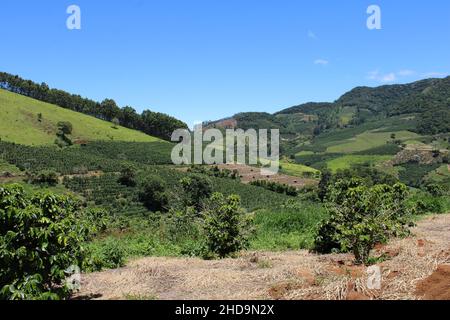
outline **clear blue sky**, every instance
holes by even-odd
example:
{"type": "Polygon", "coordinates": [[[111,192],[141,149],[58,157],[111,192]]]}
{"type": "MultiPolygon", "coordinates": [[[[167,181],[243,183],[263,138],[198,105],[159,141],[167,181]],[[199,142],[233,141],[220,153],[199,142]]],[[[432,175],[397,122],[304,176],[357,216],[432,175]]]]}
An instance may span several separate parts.
{"type": "Polygon", "coordinates": [[[413,1],[399,0],[347,0],[343,1],[327,0],[301,1],[297,0],[88,0],[0,0],[0,70],[12,73],[97,100],[107,97],[115,99],[120,106],[131,105],[139,111],[149,109],[174,115],[190,124],[197,120],[217,119],[242,111],[263,111],[272,112],[307,101],[333,101],[346,91],[356,86],[408,82],[427,77],[448,75],[450,71],[450,2],[446,0],[413,1]],[[71,31],[66,28],[66,8],[72,4],[79,5],[82,12],[82,29],[71,31]],[[368,30],[366,26],[367,7],[372,4],[380,5],[382,12],[382,30],[368,30]]]}

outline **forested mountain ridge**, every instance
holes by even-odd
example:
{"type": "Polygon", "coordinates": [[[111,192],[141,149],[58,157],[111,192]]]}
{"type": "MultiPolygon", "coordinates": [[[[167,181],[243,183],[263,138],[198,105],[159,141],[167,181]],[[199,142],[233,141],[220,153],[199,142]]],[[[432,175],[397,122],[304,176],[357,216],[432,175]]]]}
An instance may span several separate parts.
{"type": "Polygon", "coordinates": [[[16,75],[0,72],[0,88],[19,94],[68,109],[95,117],[103,120],[115,122],[127,128],[137,130],[153,136],[168,140],[174,130],[188,127],[185,123],[171,116],[161,113],[145,110],[139,115],[134,108],[127,106],[120,108],[113,99],[105,99],[100,103],[87,98],[84,98],[79,95],[71,94],[62,90],[54,89],[50,88],[46,83],[39,84],[32,81],[23,79],[16,75]]]}
{"type": "MultiPolygon", "coordinates": [[[[393,85],[386,85],[378,87],[357,87],[343,95],[333,103],[322,102],[310,102],[282,110],[274,114],[254,112],[240,113],[230,118],[237,120],[237,127],[244,128],[280,128],[281,132],[287,134],[304,134],[308,133],[315,136],[325,131],[340,128],[360,125],[366,122],[401,115],[413,115],[417,120],[414,131],[423,134],[434,134],[450,132],[450,77],[440,79],[427,79],[407,84],[393,85]]],[[[208,126],[214,126],[215,122],[209,122],[208,126]]]]}

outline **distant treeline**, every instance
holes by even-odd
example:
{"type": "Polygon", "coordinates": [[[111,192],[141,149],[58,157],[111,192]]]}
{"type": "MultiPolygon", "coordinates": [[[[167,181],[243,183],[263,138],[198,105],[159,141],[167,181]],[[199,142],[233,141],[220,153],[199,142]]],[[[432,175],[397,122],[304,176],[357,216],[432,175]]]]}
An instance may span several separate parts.
{"type": "Polygon", "coordinates": [[[145,110],[139,115],[134,108],[127,106],[122,108],[118,107],[115,101],[111,99],[105,99],[101,103],[57,89],[52,89],[45,83],[38,84],[30,80],[25,80],[16,75],[0,72],[0,88],[38,100],[57,105],[61,107],[85,114],[107,121],[119,122],[124,127],[141,131],[147,134],[169,140],[174,129],[187,128],[185,123],[175,118],[165,114],[145,110]]]}

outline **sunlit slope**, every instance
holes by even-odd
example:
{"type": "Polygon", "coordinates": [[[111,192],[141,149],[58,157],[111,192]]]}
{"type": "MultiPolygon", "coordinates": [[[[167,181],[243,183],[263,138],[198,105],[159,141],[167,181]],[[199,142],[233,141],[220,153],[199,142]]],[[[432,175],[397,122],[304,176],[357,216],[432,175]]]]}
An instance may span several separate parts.
{"type": "Polygon", "coordinates": [[[113,124],[96,118],[23,96],[0,89],[0,140],[29,145],[44,145],[53,144],[56,138],[57,124],[60,121],[68,121],[72,123],[73,127],[72,140],[83,140],[92,141],[96,140],[117,141],[152,142],[160,141],[166,143],[159,139],[140,132],[119,126],[113,129],[113,124]],[[42,115],[40,120],[38,114],[42,115]]]}

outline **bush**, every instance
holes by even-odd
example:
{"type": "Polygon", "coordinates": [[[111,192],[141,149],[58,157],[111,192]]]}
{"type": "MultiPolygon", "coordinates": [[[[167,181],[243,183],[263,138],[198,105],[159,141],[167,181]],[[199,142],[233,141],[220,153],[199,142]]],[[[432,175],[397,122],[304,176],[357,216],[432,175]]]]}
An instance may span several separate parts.
{"type": "Polygon", "coordinates": [[[294,187],[289,185],[265,180],[258,180],[250,182],[251,185],[264,188],[271,191],[282,194],[285,194],[289,196],[297,196],[299,192],[298,192],[297,188],[294,187]]]}
{"type": "Polygon", "coordinates": [[[121,183],[121,184],[129,187],[133,187],[136,186],[135,175],[136,175],[135,170],[134,168],[130,166],[126,166],[121,170],[121,174],[119,178],[119,183],[121,183]]]}
{"type": "Polygon", "coordinates": [[[58,175],[55,171],[51,170],[42,170],[37,173],[31,174],[30,173],[30,177],[31,183],[36,184],[42,184],[50,186],[54,186],[58,184],[58,175]]]}
{"type": "Polygon", "coordinates": [[[251,220],[247,217],[245,212],[240,206],[240,200],[239,196],[233,195],[226,197],[219,193],[214,193],[208,202],[206,211],[204,213],[205,224],[204,228],[206,237],[206,246],[211,254],[223,258],[231,255],[243,249],[248,247],[249,241],[249,237],[251,233],[251,220]]]}
{"type": "Polygon", "coordinates": [[[446,192],[443,187],[437,184],[428,184],[426,187],[427,192],[431,194],[432,196],[437,197],[444,196],[446,192]]]}
{"type": "Polygon", "coordinates": [[[168,201],[168,197],[166,191],[166,185],[160,177],[156,176],[149,176],[147,181],[142,185],[141,190],[139,194],[139,198],[141,202],[145,205],[145,207],[151,211],[164,211],[167,209],[168,201]]]}
{"type": "Polygon", "coordinates": [[[78,203],[69,197],[50,194],[32,195],[26,194],[21,186],[13,185],[0,188],[0,299],[16,300],[21,299],[58,299],[67,297],[71,290],[65,283],[66,275],[65,270],[72,266],[82,266],[87,256],[82,243],[86,241],[92,230],[79,211],[78,203]]]}
{"type": "Polygon", "coordinates": [[[212,183],[210,179],[206,177],[197,174],[191,175],[193,176],[183,178],[179,182],[184,192],[185,197],[184,201],[186,206],[193,206],[197,211],[201,211],[204,200],[210,197],[212,193],[212,183]]]}
{"type": "Polygon", "coordinates": [[[125,263],[125,252],[124,248],[120,244],[120,243],[112,239],[103,244],[100,250],[100,258],[102,263],[102,267],[107,268],[112,268],[110,269],[116,268],[123,267],[125,263]]]}
{"type": "Polygon", "coordinates": [[[329,220],[322,224],[316,238],[316,250],[320,252],[328,252],[333,249],[339,249],[344,252],[349,251],[354,253],[356,263],[368,264],[371,250],[377,243],[385,243],[391,236],[407,236],[410,216],[405,201],[408,188],[402,184],[397,184],[393,186],[383,185],[367,186],[359,179],[339,180],[331,190],[327,209],[330,216],[329,220]]]}

